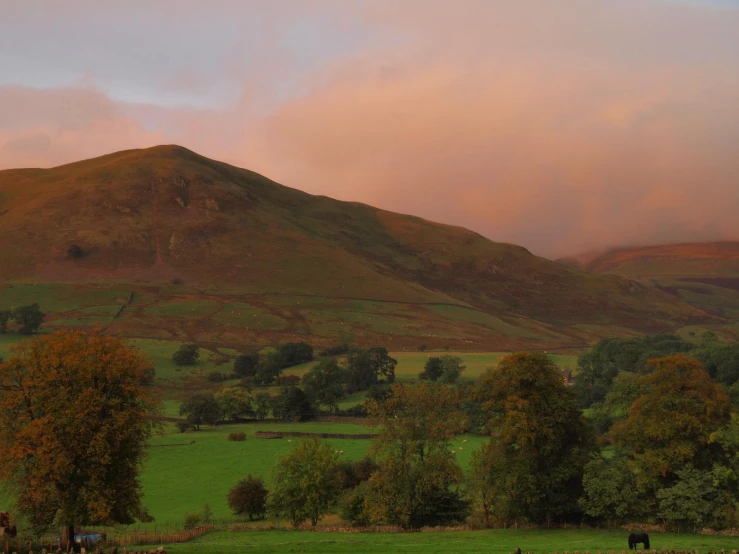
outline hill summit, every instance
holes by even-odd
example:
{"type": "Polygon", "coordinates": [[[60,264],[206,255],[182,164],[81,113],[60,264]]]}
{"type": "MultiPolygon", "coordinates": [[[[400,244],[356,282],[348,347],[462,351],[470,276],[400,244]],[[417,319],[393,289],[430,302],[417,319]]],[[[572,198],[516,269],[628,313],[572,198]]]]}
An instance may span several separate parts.
{"type": "Polygon", "coordinates": [[[381,302],[456,306],[501,318],[506,325],[535,325],[556,329],[561,342],[583,339],[581,325],[591,325],[590,333],[613,327],[644,331],[663,330],[692,321],[704,321],[711,317],[664,292],[618,276],[600,276],[534,256],[521,246],[494,242],[472,231],[350,202],[343,202],[285,187],[251,171],[214,161],[176,145],[120,152],[49,169],[19,169],[0,171],[0,276],[4,282],[90,283],[107,281],[160,283],[183,282],[203,292],[226,291],[236,295],[302,295],[308,297],[355,299],[381,302]]]}

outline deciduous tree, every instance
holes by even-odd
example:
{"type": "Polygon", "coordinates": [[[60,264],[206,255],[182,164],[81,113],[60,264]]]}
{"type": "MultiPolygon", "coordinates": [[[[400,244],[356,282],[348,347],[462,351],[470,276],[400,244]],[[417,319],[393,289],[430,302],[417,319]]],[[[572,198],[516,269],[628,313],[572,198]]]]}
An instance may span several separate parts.
{"type": "Polygon", "coordinates": [[[129,349],[118,339],[98,333],[70,331],[37,338],[11,348],[12,354],[6,363],[0,365],[0,443],[3,448],[3,462],[0,466],[0,479],[7,484],[20,513],[25,516],[37,533],[55,523],[64,527],[65,540],[74,536],[74,525],[130,524],[136,520],[145,521],[150,519],[142,505],[142,494],[139,473],[147,442],[152,432],[152,421],[157,405],[149,390],[141,385],[149,364],[140,354],[129,349]]]}
{"type": "Polygon", "coordinates": [[[402,526],[406,528],[445,522],[452,523],[464,514],[466,509],[455,487],[462,482],[463,475],[449,444],[450,440],[465,427],[464,417],[458,410],[459,401],[456,388],[421,382],[413,385],[395,383],[392,387],[391,393],[383,402],[367,401],[367,407],[371,420],[380,431],[371,449],[381,468],[373,474],[369,481],[364,504],[369,520],[378,523],[388,523],[402,526]]]}
{"type": "Polygon", "coordinates": [[[334,412],[338,410],[338,403],[344,396],[343,382],[344,380],[344,369],[340,367],[337,361],[333,358],[323,358],[309,371],[304,375],[302,381],[304,390],[309,399],[315,404],[325,406],[330,410],[334,412]]]}
{"type": "Polygon", "coordinates": [[[227,497],[227,501],[230,508],[235,514],[246,514],[251,522],[256,517],[263,518],[266,511],[266,501],[268,492],[261,477],[255,477],[250,474],[245,478],[239,481],[229,492],[227,497]]]}
{"type": "Polygon", "coordinates": [[[290,453],[280,457],[274,467],[272,475],[272,487],[268,496],[268,511],[275,517],[289,519],[295,528],[303,522],[309,520],[314,528],[320,519],[336,504],[341,491],[340,484],[336,476],[336,465],[340,456],[330,444],[319,439],[303,441],[290,453]]]}
{"type": "Polygon", "coordinates": [[[199,347],[197,344],[184,344],[172,355],[172,359],[175,364],[180,366],[185,365],[195,365],[200,356],[199,347]]]}
{"type": "Polygon", "coordinates": [[[491,439],[481,460],[487,462],[491,477],[490,481],[496,488],[494,511],[497,517],[512,520],[523,518],[539,523],[570,518],[580,513],[576,500],[580,497],[583,468],[594,450],[593,437],[580,412],[575,395],[565,386],[559,369],[543,353],[516,353],[502,359],[496,370],[489,370],[481,380],[479,395],[488,418],[487,427],[491,434],[491,439]]]}
{"type": "Polygon", "coordinates": [[[31,334],[39,328],[44,319],[45,314],[41,312],[38,302],[33,304],[16,308],[13,312],[12,317],[20,326],[19,333],[24,334],[31,334]]]}
{"type": "Polygon", "coordinates": [[[205,393],[197,393],[188,398],[180,405],[179,414],[186,416],[188,422],[198,430],[202,424],[215,425],[223,419],[224,413],[222,407],[216,399],[213,394],[205,393]]]}

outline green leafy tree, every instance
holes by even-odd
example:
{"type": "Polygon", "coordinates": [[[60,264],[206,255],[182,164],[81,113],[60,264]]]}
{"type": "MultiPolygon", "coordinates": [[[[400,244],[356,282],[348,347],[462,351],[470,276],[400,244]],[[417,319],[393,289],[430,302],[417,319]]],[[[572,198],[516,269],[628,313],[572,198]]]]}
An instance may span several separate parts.
{"type": "Polygon", "coordinates": [[[238,386],[232,386],[230,387],[225,387],[215,393],[214,397],[219,405],[220,411],[226,418],[233,421],[252,416],[254,412],[252,405],[253,399],[251,395],[245,388],[238,386]]]}
{"type": "Polygon", "coordinates": [[[444,383],[452,383],[456,382],[465,368],[460,357],[448,355],[445,355],[440,358],[441,362],[442,372],[439,380],[444,383]]]}
{"type": "Polygon", "coordinates": [[[315,415],[312,404],[306,395],[300,388],[293,386],[282,387],[280,395],[273,399],[272,412],[275,418],[284,421],[304,421],[313,418],[315,415]]]}
{"type": "Polygon", "coordinates": [[[283,363],[282,368],[296,365],[311,361],[313,360],[313,349],[310,344],[303,342],[290,342],[278,345],[277,350],[283,363]]]}
{"type": "Polygon", "coordinates": [[[264,518],[266,511],[266,501],[268,492],[261,477],[255,477],[250,474],[246,478],[239,481],[229,492],[227,496],[227,500],[229,507],[233,513],[239,515],[246,514],[251,522],[256,518],[260,519],[264,518]]]}
{"type": "Polygon", "coordinates": [[[302,441],[291,453],[279,457],[274,467],[272,475],[272,488],[269,493],[267,501],[268,512],[274,517],[289,519],[295,528],[308,519],[314,528],[320,519],[336,505],[341,492],[340,484],[336,478],[336,465],[340,456],[330,444],[319,439],[302,441]]]}
{"type": "Polygon", "coordinates": [[[200,356],[200,350],[198,344],[183,344],[172,356],[172,361],[179,366],[196,364],[200,356]]]}
{"type": "Polygon", "coordinates": [[[62,539],[65,548],[73,536],[75,526],[124,524],[152,520],[142,505],[142,490],[139,474],[149,440],[154,429],[152,416],[158,414],[158,404],[150,390],[140,384],[149,363],[142,355],[130,349],[119,339],[101,334],[78,331],[61,331],[21,343],[11,348],[11,357],[0,366],[0,442],[3,446],[3,462],[0,466],[0,477],[14,499],[17,508],[35,534],[39,534],[54,524],[63,526],[62,539]]]}
{"type": "Polygon", "coordinates": [[[343,382],[344,378],[344,369],[340,367],[337,361],[333,358],[323,358],[309,371],[304,375],[302,380],[305,393],[310,401],[318,405],[325,406],[331,411],[335,412],[338,411],[338,403],[344,396],[343,382]]]}
{"type": "Polygon", "coordinates": [[[272,408],[273,401],[271,395],[267,393],[259,393],[255,395],[253,403],[254,417],[258,420],[262,421],[268,416],[272,408]]]}
{"type": "Polygon", "coordinates": [[[31,334],[39,328],[43,321],[45,314],[41,312],[38,302],[33,304],[16,308],[13,312],[13,318],[20,326],[19,333],[24,334],[31,334]]]}
{"type": "Polygon", "coordinates": [[[260,385],[269,385],[275,382],[278,377],[280,376],[282,368],[285,367],[285,362],[280,352],[276,351],[267,354],[258,364],[256,368],[256,372],[253,378],[255,384],[260,385]]]}
{"type": "Polygon", "coordinates": [[[380,381],[382,377],[388,384],[392,384],[395,380],[395,369],[397,365],[397,360],[389,356],[388,350],[384,347],[371,347],[368,351],[370,359],[370,363],[376,375],[376,381],[380,381]]]}
{"type": "Polygon", "coordinates": [[[224,414],[221,406],[213,394],[199,393],[191,396],[180,405],[179,414],[186,416],[187,422],[193,426],[196,430],[200,430],[200,425],[215,425],[223,419],[224,414]]]}
{"type": "Polygon", "coordinates": [[[616,455],[611,458],[595,457],[585,465],[583,479],[583,495],[579,501],[584,514],[611,523],[620,523],[632,517],[639,517],[649,515],[638,513],[639,502],[635,479],[628,466],[628,459],[622,455],[616,455]]]}
{"type": "Polygon", "coordinates": [[[726,522],[726,515],[734,510],[730,499],[726,495],[722,495],[715,485],[712,472],[700,471],[690,466],[686,467],[675,472],[678,479],[672,486],[660,490],[656,493],[659,504],[659,510],[658,515],[672,525],[687,527],[696,532],[702,527],[717,524],[722,527],[726,522]]]}
{"type": "Polygon", "coordinates": [[[559,369],[542,353],[515,353],[502,359],[496,370],[489,370],[482,378],[478,393],[488,418],[487,427],[492,436],[480,458],[480,463],[486,463],[490,474],[489,480],[496,490],[493,511],[497,518],[507,520],[525,519],[539,523],[576,517],[580,513],[577,501],[581,493],[583,469],[594,450],[593,436],[579,410],[575,394],[565,386],[559,369]]]}
{"type": "Polygon", "coordinates": [[[345,378],[348,392],[354,392],[367,389],[379,382],[382,376],[389,383],[393,382],[395,378],[394,372],[397,362],[394,358],[390,357],[385,347],[376,347],[368,350],[356,349],[351,351],[347,356],[345,378]]]}
{"type": "Polygon", "coordinates": [[[8,322],[11,318],[13,312],[9,310],[0,310],[0,333],[7,333],[7,328],[8,322]]]}
{"type": "Polygon", "coordinates": [[[690,465],[701,471],[711,471],[716,464],[728,465],[736,453],[716,440],[716,434],[731,423],[731,403],[727,395],[720,386],[712,382],[707,373],[696,359],[682,355],[676,355],[649,361],[649,373],[639,379],[644,393],[635,400],[627,418],[613,426],[614,441],[631,455],[630,465],[636,477],[640,492],[653,501],[655,492],[674,483],[677,478],[676,472],[690,465]]]}
{"type": "Polygon", "coordinates": [[[419,374],[419,379],[424,380],[437,381],[441,376],[443,372],[442,362],[440,357],[429,357],[426,362],[424,366],[424,370],[419,374]]]}
{"type": "Polygon", "coordinates": [[[368,401],[367,406],[372,422],[380,431],[371,449],[380,467],[369,480],[364,503],[367,519],[375,523],[389,523],[408,528],[429,524],[452,523],[466,515],[466,504],[462,501],[457,487],[463,481],[463,475],[449,444],[450,440],[465,427],[464,418],[458,410],[459,401],[457,391],[453,388],[421,382],[414,385],[394,383],[390,395],[382,402],[368,401]]]}
{"type": "Polygon", "coordinates": [[[233,368],[234,373],[239,377],[252,377],[257,374],[257,369],[260,359],[259,353],[253,352],[254,353],[242,354],[236,357],[233,368]]]}

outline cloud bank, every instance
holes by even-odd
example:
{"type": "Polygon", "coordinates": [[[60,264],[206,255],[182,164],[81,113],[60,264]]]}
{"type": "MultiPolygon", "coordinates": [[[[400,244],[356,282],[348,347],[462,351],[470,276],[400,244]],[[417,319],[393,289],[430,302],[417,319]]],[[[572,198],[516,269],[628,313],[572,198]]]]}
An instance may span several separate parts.
{"type": "MultiPolygon", "coordinates": [[[[126,61],[124,42],[108,44],[109,66],[64,64],[64,46],[55,54],[71,80],[44,73],[43,57],[52,51],[42,45],[23,59],[38,72],[31,81],[16,70],[0,87],[0,168],[56,165],[121,149],[176,142],[213,158],[258,171],[291,187],[468,227],[492,239],[521,244],[542,255],[557,256],[616,245],[739,238],[739,94],[739,9],[655,0],[571,0],[555,3],[545,0],[437,2],[375,0],[371,2],[306,2],[298,15],[282,4],[222,2],[212,17],[224,23],[224,32],[202,24],[199,55],[191,44],[180,57],[165,44],[179,44],[196,22],[210,16],[199,2],[182,2],[173,21],[142,41],[152,52],[151,61],[139,70],[126,61]]],[[[123,36],[114,19],[91,12],[75,49],[95,41],[83,31],[96,24],[112,26],[111,36],[123,36]]],[[[150,13],[145,28],[167,13],[150,13]]],[[[35,23],[53,16],[37,11],[35,23]]],[[[75,13],[57,13],[56,20],[73,17],[75,13]]]]}

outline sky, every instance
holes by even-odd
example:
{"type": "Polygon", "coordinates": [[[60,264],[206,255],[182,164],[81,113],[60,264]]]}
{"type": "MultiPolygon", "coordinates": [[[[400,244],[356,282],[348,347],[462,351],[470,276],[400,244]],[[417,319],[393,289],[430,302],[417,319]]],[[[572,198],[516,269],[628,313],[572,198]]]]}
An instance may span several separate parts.
{"type": "Polygon", "coordinates": [[[50,167],[119,150],[176,143],[212,158],[257,171],[283,184],[316,194],[360,202],[471,229],[493,240],[519,244],[542,256],[556,257],[617,246],[739,238],[739,0],[0,0],[0,168],[50,167]]]}

